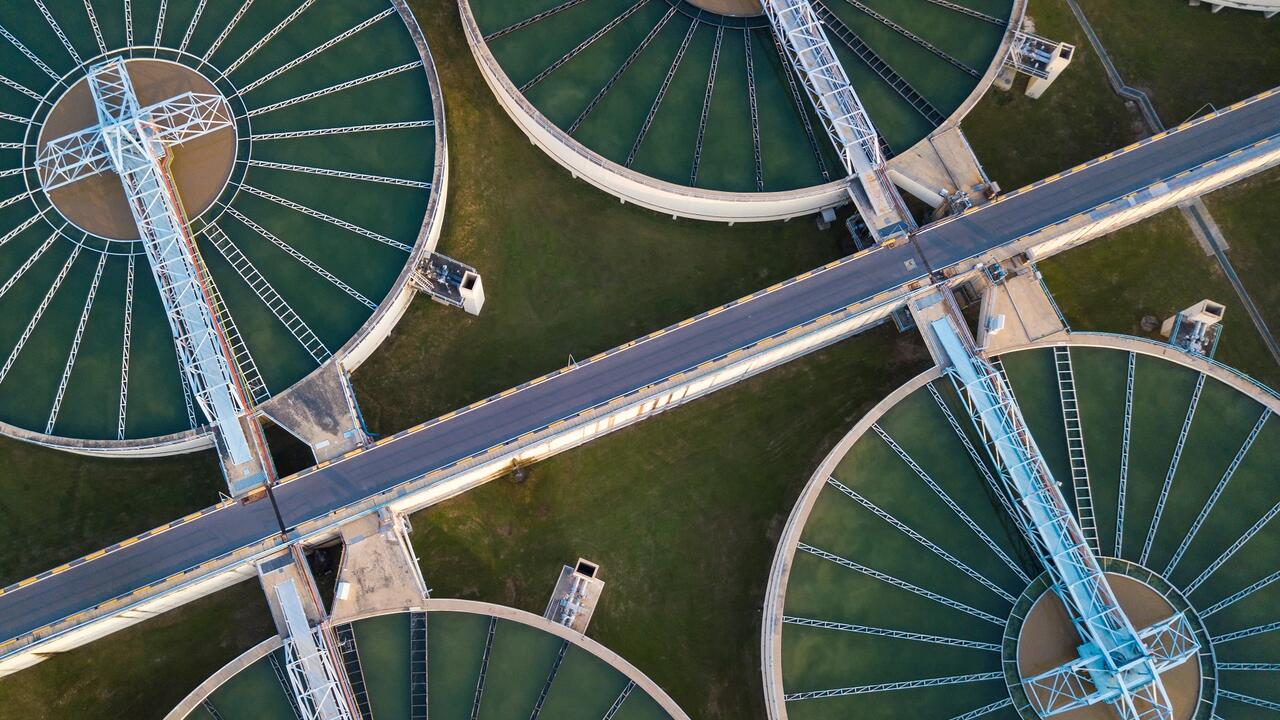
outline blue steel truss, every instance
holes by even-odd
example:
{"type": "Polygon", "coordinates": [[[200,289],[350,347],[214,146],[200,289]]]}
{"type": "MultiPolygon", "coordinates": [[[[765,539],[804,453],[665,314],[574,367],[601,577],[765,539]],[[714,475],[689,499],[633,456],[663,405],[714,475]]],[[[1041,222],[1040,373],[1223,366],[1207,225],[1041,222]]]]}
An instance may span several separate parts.
{"type": "Polygon", "coordinates": [[[1188,621],[1181,612],[1139,632],[1122,610],[1097,560],[1030,432],[1007,381],[946,316],[929,324],[948,358],[947,372],[957,387],[1016,508],[1019,521],[1034,540],[1034,549],[1054,580],[1054,589],[1065,605],[1082,640],[1079,658],[1023,681],[1028,697],[1040,717],[1049,717],[1102,702],[1111,703],[1125,720],[1172,719],[1172,707],[1159,675],[1195,655],[1199,648],[1188,621]]]}
{"type": "Polygon", "coordinates": [[[764,12],[812,102],[851,179],[846,190],[866,225],[875,233],[877,241],[890,241],[903,236],[911,229],[911,216],[888,176],[876,129],[823,29],[821,20],[809,0],[761,0],[764,12]]]}

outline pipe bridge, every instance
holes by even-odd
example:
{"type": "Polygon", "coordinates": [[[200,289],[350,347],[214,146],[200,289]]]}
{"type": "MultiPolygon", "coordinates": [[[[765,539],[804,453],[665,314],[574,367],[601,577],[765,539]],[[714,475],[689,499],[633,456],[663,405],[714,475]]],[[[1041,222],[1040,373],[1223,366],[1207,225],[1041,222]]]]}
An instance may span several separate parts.
{"type": "Polygon", "coordinates": [[[932,278],[962,279],[979,265],[1021,254],[1040,258],[1136,221],[1195,196],[1280,163],[1280,92],[1272,90],[921,229],[910,243],[884,246],[836,261],[394,435],[278,482],[273,491],[288,538],[283,540],[270,503],[223,502],[0,590],[0,677],[253,575],[253,562],[279,552],[282,545],[309,543],[336,536],[340,525],[384,507],[410,513],[506,473],[513,463],[538,461],[870,328],[929,288],[932,278]]]}

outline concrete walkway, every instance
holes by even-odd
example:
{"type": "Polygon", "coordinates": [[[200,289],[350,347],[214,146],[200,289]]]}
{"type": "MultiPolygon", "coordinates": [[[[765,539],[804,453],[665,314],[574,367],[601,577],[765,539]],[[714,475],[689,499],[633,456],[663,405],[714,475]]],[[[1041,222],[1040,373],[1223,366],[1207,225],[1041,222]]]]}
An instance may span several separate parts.
{"type": "MultiPolygon", "coordinates": [[[[1280,366],[1280,346],[1227,257],[1225,237],[1202,200],[1198,198],[1179,207],[1197,237],[1207,243],[1275,362],[1280,366]]],[[[1149,128],[1154,133],[1164,132],[1165,127],[1146,93],[1125,83],[1100,39],[1092,27],[1077,0],[1065,0],[1087,36],[1092,47],[1103,64],[1114,92],[1123,98],[1131,100],[1138,104],[1149,128]]]]}

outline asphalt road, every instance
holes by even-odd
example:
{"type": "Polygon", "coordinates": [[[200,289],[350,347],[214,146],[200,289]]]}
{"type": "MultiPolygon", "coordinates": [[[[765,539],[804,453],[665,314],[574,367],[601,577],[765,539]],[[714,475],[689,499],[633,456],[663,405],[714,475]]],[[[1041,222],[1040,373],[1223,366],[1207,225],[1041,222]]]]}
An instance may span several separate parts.
{"type": "MultiPolygon", "coordinates": [[[[924,268],[905,264],[922,254],[934,270],[979,255],[1025,234],[1271,136],[1280,135],[1280,93],[967,215],[925,228],[915,236],[916,244],[875,251],[570,371],[278,487],[275,493],[285,523],[291,527],[432,471],[752,343],[921,277],[924,268]]],[[[4,595],[0,595],[0,640],[13,638],[272,535],[278,530],[268,502],[230,506],[4,595]]]]}

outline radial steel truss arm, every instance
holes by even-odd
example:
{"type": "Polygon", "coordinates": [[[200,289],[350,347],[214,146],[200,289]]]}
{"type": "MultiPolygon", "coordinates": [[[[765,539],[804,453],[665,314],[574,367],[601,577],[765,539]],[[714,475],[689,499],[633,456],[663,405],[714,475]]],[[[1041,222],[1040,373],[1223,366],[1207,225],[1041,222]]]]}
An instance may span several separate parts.
{"type": "Polygon", "coordinates": [[[946,354],[947,372],[952,377],[1017,509],[1017,519],[1035,541],[1034,545],[1083,641],[1079,658],[1023,681],[1029,698],[1040,717],[1048,717],[1102,702],[1111,703],[1124,719],[1140,720],[1172,718],[1172,707],[1159,674],[1195,655],[1199,647],[1185,617],[1180,613],[1139,632],[1122,609],[1031,434],[1006,379],[979,352],[951,319],[943,316],[929,326],[946,354]]]}
{"type": "Polygon", "coordinates": [[[225,103],[219,95],[189,92],[140,109],[130,87],[124,88],[128,81],[97,79],[91,74],[94,92],[102,92],[103,105],[99,109],[100,124],[51,141],[37,152],[36,166],[46,191],[51,191],[85,178],[114,168],[114,159],[105,138],[107,127],[136,117],[139,132],[146,133],[149,139],[164,146],[176,145],[232,126],[233,122],[225,103]]]}
{"type": "Polygon", "coordinates": [[[51,141],[36,161],[47,191],[109,168],[119,176],[165,309],[185,383],[206,417],[217,427],[228,459],[236,466],[253,459],[248,438],[239,420],[245,405],[235,382],[232,361],[213,310],[206,275],[167,167],[170,146],[229,127],[232,119],[225,102],[219,96],[189,93],[141,108],[122,58],[115,58],[90,67],[88,81],[99,122],[94,128],[51,141]]]}
{"type": "Polygon", "coordinates": [[[951,720],[974,720],[1012,705],[1013,701],[1009,698],[1005,698],[962,714],[954,716],[951,720]]]}
{"type": "Polygon", "coordinates": [[[932,678],[823,690],[793,693],[784,696],[784,700],[790,701],[835,697],[839,697],[929,687],[935,687],[998,680],[1003,678],[1003,672],[990,672],[944,677],[932,678]]]}
{"type": "Polygon", "coordinates": [[[792,616],[783,616],[783,623],[794,625],[884,637],[995,652],[999,652],[1001,648],[998,644],[892,629],[792,616]]]}
{"type": "Polygon", "coordinates": [[[899,236],[909,229],[910,217],[886,173],[878,135],[872,122],[823,30],[820,20],[809,0],[761,0],[764,12],[786,52],[841,158],[847,174],[853,179],[848,188],[850,196],[867,226],[877,235],[877,240],[888,240],[899,236]]]}

